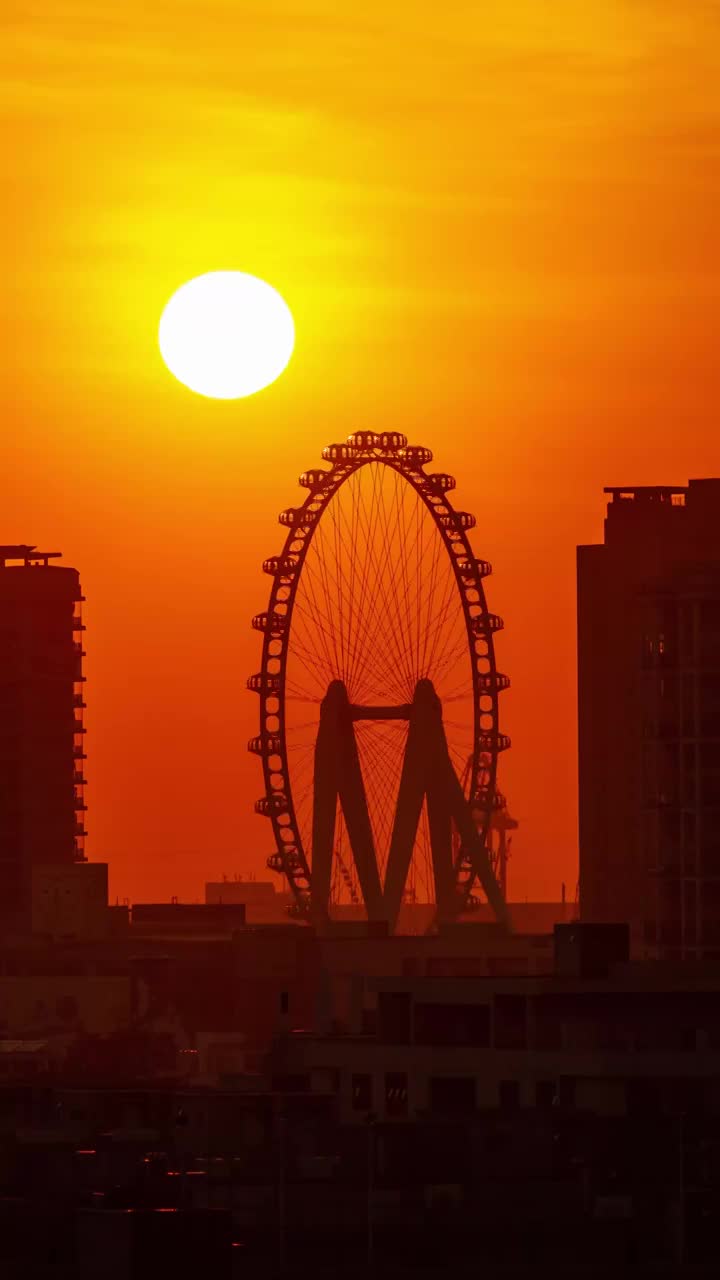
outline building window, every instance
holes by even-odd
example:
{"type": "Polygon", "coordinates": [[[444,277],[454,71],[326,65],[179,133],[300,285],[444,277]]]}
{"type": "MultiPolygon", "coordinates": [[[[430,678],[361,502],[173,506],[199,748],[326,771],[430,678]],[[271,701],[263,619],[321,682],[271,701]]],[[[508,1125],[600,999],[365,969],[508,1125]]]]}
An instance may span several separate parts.
{"type": "Polygon", "coordinates": [[[487,956],[487,972],[489,976],[506,977],[514,977],[527,975],[529,971],[528,957],[520,956],[487,956]]]}
{"type": "Polygon", "coordinates": [[[535,1086],[535,1097],[537,1109],[548,1110],[555,1105],[557,1095],[556,1082],[551,1080],[538,1080],[535,1086]]]}
{"type": "Polygon", "coordinates": [[[385,1073],[385,1111],[387,1116],[392,1118],[403,1117],[407,1115],[408,1105],[408,1086],[406,1073],[385,1073]]]}
{"type": "Polygon", "coordinates": [[[380,992],[378,996],[377,1019],[378,1037],[383,1043],[394,1044],[406,1044],[410,1042],[411,1013],[411,1002],[409,992],[380,992]]]}
{"type": "Polygon", "coordinates": [[[361,1012],[361,1035],[377,1037],[378,1026],[377,1009],[369,1008],[364,1008],[361,1012]]]}
{"type": "Polygon", "coordinates": [[[657,1081],[637,1078],[632,1078],[627,1085],[627,1109],[629,1114],[647,1116],[658,1115],[661,1111],[661,1091],[657,1081]]]}
{"type": "Polygon", "coordinates": [[[574,1077],[560,1077],[558,1092],[559,1105],[565,1108],[571,1109],[575,1107],[576,1081],[574,1077]]]}
{"type": "Polygon", "coordinates": [[[473,1112],[476,1106],[476,1086],[474,1077],[431,1077],[429,1081],[429,1106],[431,1112],[445,1114],[465,1114],[473,1112]]]}
{"type": "Polygon", "coordinates": [[[494,1002],[493,1016],[494,1020],[494,1033],[493,1037],[495,1047],[501,1049],[526,1049],[527,1036],[526,1029],[526,996],[512,995],[496,995],[494,1002]]]}
{"type": "Polygon", "coordinates": [[[65,995],[58,998],[56,1008],[57,1015],[60,1020],[64,1022],[69,1022],[77,1018],[79,1010],[77,1001],[75,997],[71,995],[65,995]]]}
{"type": "Polygon", "coordinates": [[[353,1074],[351,1078],[352,1108],[355,1111],[368,1112],[372,1110],[373,1102],[372,1076],[368,1073],[353,1074]]]}
{"type": "Polygon", "coordinates": [[[274,1076],[271,1079],[271,1090],[274,1092],[287,1093],[303,1093],[310,1092],[310,1078],[308,1074],[301,1074],[289,1074],[274,1076]]]}
{"type": "Polygon", "coordinates": [[[414,1010],[414,1042],[421,1045],[488,1047],[490,1039],[489,1005],[417,1003],[414,1010]]]}
{"type": "Polygon", "coordinates": [[[498,1087],[498,1101],[500,1109],[505,1110],[517,1110],[520,1106],[520,1086],[518,1080],[500,1080],[498,1087]]]}

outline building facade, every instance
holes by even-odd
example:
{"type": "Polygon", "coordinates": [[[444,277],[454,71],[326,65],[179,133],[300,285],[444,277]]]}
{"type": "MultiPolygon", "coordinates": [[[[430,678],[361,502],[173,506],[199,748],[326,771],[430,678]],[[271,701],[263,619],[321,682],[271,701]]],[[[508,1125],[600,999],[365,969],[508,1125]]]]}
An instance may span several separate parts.
{"type": "Polygon", "coordinates": [[[81,591],[77,570],[51,564],[57,553],[42,553],[30,546],[0,546],[0,927],[21,932],[30,927],[32,868],[37,866],[67,865],[84,860],[83,701],[81,591]]]}
{"type": "Polygon", "coordinates": [[[578,547],[578,678],[579,706],[580,903],[584,921],[628,920],[636,953],[673,959],[720,957],[720,480],[692,480],[687,487],[611,488],[603,545],[578,547]]]}

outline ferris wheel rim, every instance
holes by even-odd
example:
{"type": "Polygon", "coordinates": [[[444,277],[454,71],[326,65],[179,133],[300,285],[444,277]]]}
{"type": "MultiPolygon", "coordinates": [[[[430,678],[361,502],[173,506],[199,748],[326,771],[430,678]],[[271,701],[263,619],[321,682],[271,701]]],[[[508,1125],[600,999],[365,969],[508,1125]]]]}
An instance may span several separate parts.
{"type": "MultiPolygon", "coordinates": [[[[312,867],[297,818],[287,740],[286,681],[296,594],[317,527],[333,498],[351,478],[371,463],[386,465],[414,490],[430,516],[451,565],[465,624],[465,637],[471,666],[473,746],[469,793],[477,799],[483,777],[482,842],[486,841],[493,810],[498,756],[510,742],[498,729],[498,694],[510,684],[497,670],[493,632],[502,621],[488,611],[483,581],[491,566],[475,557],[467,532],[476,523],[469,513],[455,510],[447,494],[455,482],[451,476],[426,474],[424,468],[432,458],[431,450],[409,445],[401,434],[358,432],[342,444],[326,446],[322,458],[331,462],[330,468],[305,471],[298,482],[310,490],[301,506],[281,512],[278,520],[289,528],[280,555],[266,560],[263,566],[272,579],[267,610],[253,619],[253,626],[264,633],[260,674],[249,679],[248,686],[260,695],[260,734],[249,741],[248,749],[262,758],[265,795],[256,803],[256,811],[271,819],[277,851],[268,858],[268,867],[284,874],[294,897],[294,914],[309,920],[313,916],[312,867]],[[490,732],[480,730],[481,714],[493,721],[490,732]],[[481,697],[490,698],[492,705],[481,712],[481,697]]],[[[455,869],[459,914],[469,905],[478,868],[458,864],[455,869]]]]}

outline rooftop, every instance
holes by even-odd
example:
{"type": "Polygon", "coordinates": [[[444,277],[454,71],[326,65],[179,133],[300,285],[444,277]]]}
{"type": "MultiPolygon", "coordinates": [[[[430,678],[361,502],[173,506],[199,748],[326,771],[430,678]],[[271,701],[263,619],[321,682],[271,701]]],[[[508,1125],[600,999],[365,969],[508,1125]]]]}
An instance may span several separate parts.
{"type": "Polygon", "coordinates": [[[20,545],[0,545],[0,567],[5,567],[7,561],[21,561],[27,566],[31,564],[42,564],[46,567],[50,559],[59,558],[62,553],[38,551],[34,545],[18,544],[20,545]]]}
{"type": "Polygon", "coordinates": [[[643,486],[632,485],[628,486],[605,486],[603,492],[612,496],[614,502],[632,501],[668,503],[680,506],[684,505],[688,491],[688,486],[643,486]]]}

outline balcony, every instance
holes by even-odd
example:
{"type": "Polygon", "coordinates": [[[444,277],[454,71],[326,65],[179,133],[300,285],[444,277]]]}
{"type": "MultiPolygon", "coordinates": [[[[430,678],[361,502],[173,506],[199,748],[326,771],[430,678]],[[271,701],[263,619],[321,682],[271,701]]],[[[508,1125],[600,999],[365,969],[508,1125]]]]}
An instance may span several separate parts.
{"type": "Polygon", "coordinates": [[[86,730],[81,719],[75,718],[73,724],[73,733],[76,735],[86,734],[86,730]]]}
{"type": "Polygon", "coordinates": [[[680,665],[678,661],[678,656],[676,651],[667,649],[659,650],[651,646],[644,649],[641,659],[641,668],[646,671],[658,670],[662,670],[666,671],[675,669],[680,665]]]}
{"type": "Polygon", "coordinates": [[[84,709],[86,705],[82,694],[77,693],[73,695],[73,707],[77,709],[84,709]]]}
{"type": "Polygon", "coordinates": [[[86,779],[82,770],[75,770],[73,774],[73,784],[76,786],[82,786],[86,785],[86,779]]]}

